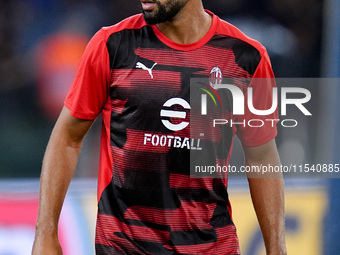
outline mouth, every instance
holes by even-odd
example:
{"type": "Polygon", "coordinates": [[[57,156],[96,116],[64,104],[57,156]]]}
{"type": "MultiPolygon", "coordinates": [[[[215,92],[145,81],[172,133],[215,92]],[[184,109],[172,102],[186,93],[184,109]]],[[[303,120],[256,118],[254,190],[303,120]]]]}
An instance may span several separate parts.
{"type": "Polygon", "coordinates": [[[141,0],[142,8],[145,11],[152,11],[156,5],[156,3],[154,1],[150,0],[141,0]]]}

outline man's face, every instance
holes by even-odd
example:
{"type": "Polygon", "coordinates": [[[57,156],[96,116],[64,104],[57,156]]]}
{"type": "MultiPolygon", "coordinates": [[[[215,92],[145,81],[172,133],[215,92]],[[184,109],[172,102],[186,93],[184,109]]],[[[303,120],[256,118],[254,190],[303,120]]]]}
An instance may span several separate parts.
{"type": "Polygon", "coordinates": [[[142,11],[144,16],[145,21],[149,24],[152,25],[165,22],[173,18],[186,4],[188,0],[141,0],[142,11]]]}

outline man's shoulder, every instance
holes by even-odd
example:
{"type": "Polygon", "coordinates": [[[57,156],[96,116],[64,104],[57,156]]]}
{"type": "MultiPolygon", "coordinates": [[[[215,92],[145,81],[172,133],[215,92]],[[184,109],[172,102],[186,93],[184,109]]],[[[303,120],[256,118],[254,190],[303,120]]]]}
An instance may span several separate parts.
{"type": "Polygon", "coordinates": [[[103,27],[101,30],[105,32],[108,35],[122,31],[126,29],[139,29],[147,25],[147,24],[144,19],[142,14],[137,14],[132,16],[131,16],[114,25],[110,26],[103,27]]]}
{"type": "Polygon", "coordinates": [[[216,29],[216,33],[223,36],[228,36],[237,39],[240,43],[244,45],[246,44],[253,47],[254,48],[262,55],[266,50],[264,46],[259,42],[258,41],[251,38],[245,34],[238,28],[230,23],[220,18],[218,18],[219,20],[218,25],[216,29]]]}

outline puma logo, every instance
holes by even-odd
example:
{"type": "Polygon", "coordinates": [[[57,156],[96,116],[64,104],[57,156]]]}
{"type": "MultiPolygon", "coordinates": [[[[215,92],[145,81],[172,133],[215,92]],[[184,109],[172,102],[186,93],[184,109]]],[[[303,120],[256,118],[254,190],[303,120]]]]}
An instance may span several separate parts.
{"type": "Polygon", "coordinates": [[[158,64],[156,63],[155,62],[151,68],[146,67],[143,63],[139,62],[137,62],[136,67],[137,68],[142,69],[148,71],[152,79],[153,79],[153,75],[152,72],[153,68],[158,64]]]}

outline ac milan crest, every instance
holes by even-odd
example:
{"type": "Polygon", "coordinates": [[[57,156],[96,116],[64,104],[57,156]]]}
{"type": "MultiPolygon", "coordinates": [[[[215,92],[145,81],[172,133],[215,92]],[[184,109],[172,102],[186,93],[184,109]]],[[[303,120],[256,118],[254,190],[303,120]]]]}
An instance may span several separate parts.
{"type": "Polygon", "coordinates": [[[210,71],[209,80],[210,84],[213,89],[216,85],[220,85],[222,82],[223,78],[222,73],[219,67],[215,67],[210,71]]]}

